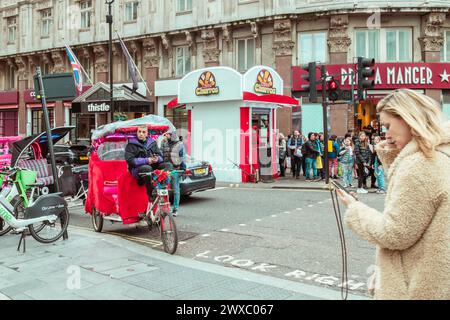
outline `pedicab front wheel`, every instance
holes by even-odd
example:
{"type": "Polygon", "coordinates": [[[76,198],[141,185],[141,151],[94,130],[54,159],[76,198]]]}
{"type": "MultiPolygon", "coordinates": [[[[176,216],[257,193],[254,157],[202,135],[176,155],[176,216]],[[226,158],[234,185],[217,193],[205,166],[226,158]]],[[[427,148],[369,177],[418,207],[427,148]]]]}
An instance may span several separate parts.
{"type": "Polygon", "coordinates": [[[161,237],[165,253],[172,254],[172,255],[176,252],[178,244],[178,238],[176,225],[172,213],[161,213],[160,222],[160,227],[161,237]]]}
{"type": "Polygon", "coordinates": [[[92,211],[92,221],[93,227],[96,232],[101,233],[103,228],[103,224],[104,220],[102,215],[97,209],[93,208],[92,211]]]}

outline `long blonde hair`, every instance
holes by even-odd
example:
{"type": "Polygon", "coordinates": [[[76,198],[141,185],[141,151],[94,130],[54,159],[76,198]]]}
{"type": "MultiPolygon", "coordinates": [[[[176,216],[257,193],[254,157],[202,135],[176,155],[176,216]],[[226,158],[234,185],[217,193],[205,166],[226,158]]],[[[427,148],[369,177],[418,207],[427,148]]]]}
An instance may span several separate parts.
{"type": "Polygon", "coordinates": [[[379,102],[377,109],[377,113],[385,112],[404,120],[411,129],[411,134],[418,144],[419,149],[423,152],[426,157],[430,158],[434,157],[436,148],[441,143],[445,136],[445,132],[443,126],[443,114],[437,101],[425,95],[409,89],[402,89],[395,91],[379,102]]]}

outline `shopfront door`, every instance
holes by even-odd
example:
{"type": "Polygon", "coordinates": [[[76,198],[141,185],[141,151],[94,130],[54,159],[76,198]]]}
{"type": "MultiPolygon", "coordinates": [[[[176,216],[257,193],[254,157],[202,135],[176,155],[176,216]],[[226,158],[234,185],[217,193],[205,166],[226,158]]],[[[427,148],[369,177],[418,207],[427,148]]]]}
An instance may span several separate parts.
{"type": "Polygon", "coordinates": [[[259,166],[259,176],[263,182],[268,182],[273,181],[272,162],[272,156],[271,133],[271,123],[270,110],[260,109],[254,109],[252,119],[252,127],[256,132],[256,141],[253,141],[253,150],[256,151],[257,157],[257,162],[259,166]]]}

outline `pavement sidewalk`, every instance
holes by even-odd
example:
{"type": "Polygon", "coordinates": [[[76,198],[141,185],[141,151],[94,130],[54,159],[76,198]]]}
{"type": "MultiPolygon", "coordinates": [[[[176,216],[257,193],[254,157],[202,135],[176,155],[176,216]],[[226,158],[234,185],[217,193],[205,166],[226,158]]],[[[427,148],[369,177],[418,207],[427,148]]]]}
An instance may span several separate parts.
{"type": "MultiPolygon", "coordinates": [[[[340,300],[340,292],[329,289],[271,277],[235,268],[230,268],[166,254],[158,248],[152,248],[114,236],[73,228],[69,228],[69,240],[47,245],[38,243],[31,237],[27,237],[27,252],[23,254],[16,251],[19,236],[10,234],[1,238],[0,259],[0,300],[119,300],[340,300]]],[[[350,295],[349,300],[366,300],[367,297],[350,295]]]]}

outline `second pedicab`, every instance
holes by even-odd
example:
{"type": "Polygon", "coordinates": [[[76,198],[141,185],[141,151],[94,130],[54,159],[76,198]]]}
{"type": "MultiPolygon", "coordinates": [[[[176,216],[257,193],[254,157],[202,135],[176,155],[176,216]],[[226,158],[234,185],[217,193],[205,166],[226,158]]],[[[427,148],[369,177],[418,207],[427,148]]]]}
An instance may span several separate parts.
{"type": "Polygon", "coordinates": [[[93,132],[89,168],[89,185],[85,208],[86,213],[91,215],[93,227],[96,232],[102,232],[105,221],[130,225],[145,221],[150,230],[156,224],[159,228],[164,249],[167,253],[174,254],[177,248],[178,240],[175,222],[171,213],[169,197],[170,181],[171,175],[180,173],[157,170],[149,175],[152,179],[156,196],[154,202],[149,202],[145,185],[141,187],[129,171],[125,159],[125,148],[130,138],[135,138],[138,126],[146,125],[149,131],[149,136],[156,141],[161,135],[170,130],[176,129],[168,119],[153,115],[138,119],[118,122],[106,125],[93,132]]]}

